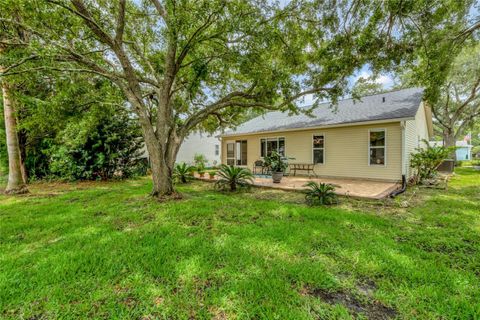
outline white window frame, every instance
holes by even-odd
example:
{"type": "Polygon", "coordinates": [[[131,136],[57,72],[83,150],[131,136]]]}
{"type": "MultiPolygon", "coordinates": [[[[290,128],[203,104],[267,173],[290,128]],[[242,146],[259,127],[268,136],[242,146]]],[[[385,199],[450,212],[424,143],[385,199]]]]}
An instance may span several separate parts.
{"type": "Polygon", "coordinates": [[[325,165],[326,161],[326,155],[325,151],[326,147],[326,137],[325,133],[313,133],[311,137],[310,144],[311,142],[311,156],[312,164],[317,165],[325,165]],[[323,150],[323,163],[314,163],[314,150],[323,150]],[[314,145],[314,136],[323,136],[324,141],[323,148],[315,148],[314,145]]]}
{"type": "Polygon", "coordinates": [[[368,131],[368,137],[367,141],[368,145],[368,155],[367,159],[368,163],[369,166],[382,167],[386,167],[387,165],[387,129],[385,128],[370,128],[368,131]],[[380,148],[384,148],[384,164],[371,164],[370,157],[370,150],[373,149],[378,149],[380,148]],[[370,133],[373,132],[381,132],[383,131],[384,133],[385,141],[384,146],[380,147],[381,146],[375,147],[371,147],[370,140],[370,133]]]}
{"type": "MultiPolygon", "coordinates": [[[[259,140],[260,151],[259,156],[260,159],[262,159],[265,157],[262,157],[262,142],[263,138],[267,143],[268,139],[277,139],[277,153],[278,151],[279,143],[279,139],[282,138],[284,139],[284,148],[285,148],[284,152],[284,156],[288,155],[287,154],[287,148],[286,137],[284,136],[276,136],[272,137],[260,137],[259,140]]],[[[265,144],[265,154],[267,154],[267,149],[266,151],[267,144],[265,144]]]]}

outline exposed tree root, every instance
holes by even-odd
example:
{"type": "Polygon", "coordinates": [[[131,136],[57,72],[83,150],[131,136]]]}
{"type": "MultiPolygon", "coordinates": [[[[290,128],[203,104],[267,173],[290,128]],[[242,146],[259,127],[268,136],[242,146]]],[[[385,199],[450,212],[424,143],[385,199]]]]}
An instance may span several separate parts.
{"type": "Polygon", "coordinates": [[[18,188],[11,189],[5,190],[5,194],[10,195],[16,195],[25,194],[29,193],[29,191],[26,185],[24,185],[18,188]]]}
{"type": "Polygon", "coordinates": [[[154,192],[151,193],[151,196],[157,200],[161,202],[166,202],[174,200],[179,200],[183,199],[183,198],[182,194],[174,191],[175,192],[173,192],[169,194],[161,194],[154,192]]]}

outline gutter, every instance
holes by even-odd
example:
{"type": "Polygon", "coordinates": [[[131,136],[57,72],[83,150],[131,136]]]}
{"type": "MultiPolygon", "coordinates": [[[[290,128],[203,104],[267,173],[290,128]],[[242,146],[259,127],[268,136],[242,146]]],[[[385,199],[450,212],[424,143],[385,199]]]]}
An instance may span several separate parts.
{"type": "Polygon", "coordinates": [[[327,125],[307,127],[292,128],[278,129],[264,131],[260,131],[241,133],[234,132],[230,133],[225,133],[218,136],[218,137],[222,138],[238,136],[244,136],[275,133],[284,132],[315,130],[343,127],[356,126],[370,125],[390,123],[395,123],[404,121],[409,120],[414,120],[414,117],[408,117],[406,118],[396,118],[380,120],[372,120],[364,121],[348,122],[344,123],[327,125]]]}
{"type": "Polygon", "coordinates": [[[407,165],[406,142],[406,121],[401,121],[400,125],[401,127],[401,132],[402,154],[401,158],[402,174],[402,185],[401,189],[395,190],[389,194],[389,197],[392,198],[396,197],[396,196],[405,192],[407,187],[407,180],[406,178],[408,170],[406,166],[407,165]]]}

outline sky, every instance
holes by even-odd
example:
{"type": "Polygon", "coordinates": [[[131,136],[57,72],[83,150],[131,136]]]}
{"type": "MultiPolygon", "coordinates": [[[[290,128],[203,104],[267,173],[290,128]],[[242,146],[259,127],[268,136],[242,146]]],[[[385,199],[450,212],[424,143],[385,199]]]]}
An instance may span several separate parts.
{"type": "MultiPolygon", "coordinates": [[[[372,71],[368,65],[364,65],[363,67],[356,72],[351,76],[349,77],[348,81],[350,86],[353,86],[359,78],[364,77],[362,78],[367,78],[372,75],[372,71]]],[[[394,81],[391,75],[385,74],[381,74],[377,77],[376,82],[382,85],[384,89],[390,89],[394,86],[394,81]]],[[[308,95],[304,97],[303,101],[298,101],[298,105],[302,106],[309,106],[314,103],[314,99],[313,95],[308,95]]]]}

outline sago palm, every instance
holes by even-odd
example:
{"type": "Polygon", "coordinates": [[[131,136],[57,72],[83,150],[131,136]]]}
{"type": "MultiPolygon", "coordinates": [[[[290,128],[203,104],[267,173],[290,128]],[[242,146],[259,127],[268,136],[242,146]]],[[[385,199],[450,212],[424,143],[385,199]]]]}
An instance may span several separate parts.
{"type": "Polygon", "coordinates": [[[311,181],[304,185],[304,186],[308,188],[305,192],[307,193],[305,197],[307,204],[312,205],[327,205],[332,204],[337,201],[337,196],[334,191],[336,189],[333,185],[325,183],[319,183],[311,181]]]}
{"type": "Polygon", "coordinates": [[[177,164],[174,169],[174,173],[173,175],[175,180],[180,182],[183,183],[187,183],[192,176],[192,173],[194,169],[194,167],[189,165],[185,163],[180,163],[182,164],[177,164]]]}
{"type": "Polygon", "coordinates": [[[239,188],[248,188],[252,185],[253,181],[253,174],[249,170],[244,168],[225,165],[221,165],[217,173],[218,179],[215,184],[215,187],[219,189],[230,189],[230,191],[235,191],[239,188]]]}

